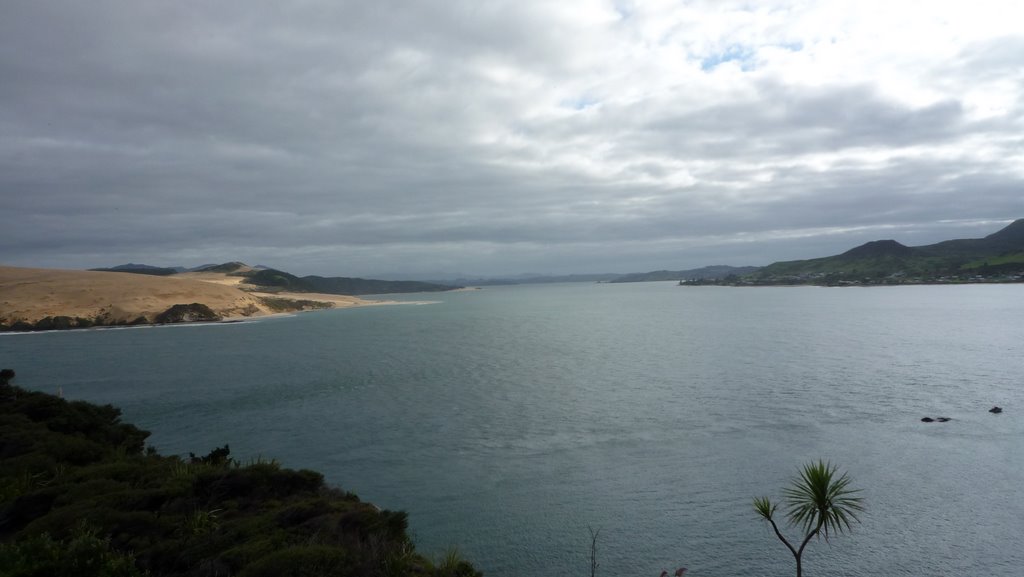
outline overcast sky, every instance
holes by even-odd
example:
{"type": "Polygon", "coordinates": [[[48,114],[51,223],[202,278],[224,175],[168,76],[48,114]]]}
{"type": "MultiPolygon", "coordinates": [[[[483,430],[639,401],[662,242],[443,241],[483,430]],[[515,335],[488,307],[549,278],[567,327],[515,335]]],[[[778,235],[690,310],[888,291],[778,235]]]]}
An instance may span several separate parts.
{"type": "Polygon", "coordinates": [[[835,254],[867,241],[892,238],[908,245],[985,236],[1024,214],[1024,3],[1009,1],[702,2],[601,0],[285,1],[4,0],[0,19],[0,264],[82,268],[133,262],[187,266],[232,260],[274,266],[294,273],[357,276],[610,272],[692,268],[712,264],[752,265],[835,254]]]}

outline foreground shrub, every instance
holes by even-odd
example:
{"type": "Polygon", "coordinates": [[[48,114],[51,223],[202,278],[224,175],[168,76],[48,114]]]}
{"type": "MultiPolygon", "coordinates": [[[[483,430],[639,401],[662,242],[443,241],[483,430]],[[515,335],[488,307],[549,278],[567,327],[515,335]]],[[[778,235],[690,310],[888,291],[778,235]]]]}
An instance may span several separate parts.
{"type": "Polygon", "coordinates": [[[56,541],[46,533],[13,543],[0,543],[0,572],[6,577],[140,577],[144,574],[135,566],[133,557],[116,551],[111,548],[109,539],[100,538],[94,529],[82,523],[75,531],[72,537],[65,541],[56,541]]]}
{"type": "Polygon", "coordinates": [[[275,552],[250,565],[237,575],[241,577],[353,577],[357,574],[351,560],[344,550],[335,547],[315,545],[294,547],[275,552]]]}
{"type": "Polygon", "coordinates": [[[120,421],[120,411],[113,407],[74,402],[9,385],[13,373],[4,373],[0,393],[0,577],[76,577],[264,575],[385,577],[395,575],[472,576],[472,567],[449,563],[442,572],[415,551],[407,534],[407,514],[379,509],[342,490],[328,487],[319,472],[284,468],[275,461],[258,459],[243,465],[231,458],[228,444],[200,457],[165,457],[143,447],[149,433],[120,421]]]}

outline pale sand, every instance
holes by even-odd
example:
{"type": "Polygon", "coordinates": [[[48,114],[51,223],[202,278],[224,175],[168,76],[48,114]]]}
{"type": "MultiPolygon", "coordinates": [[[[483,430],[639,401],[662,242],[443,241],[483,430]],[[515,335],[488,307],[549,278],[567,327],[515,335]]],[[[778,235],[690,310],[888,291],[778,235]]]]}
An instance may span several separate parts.
{"type": "Polygon", "coordinates": [[[202,303],[226,319],[266,316],[275,313],[260,301],[260,297],[268,297],[325,302],[334,307],[346,307],[385,304],[392,301],[371,301],[349,296],[302,293],[268,293],[244,291],[237,287],[242,278],[219,273],[189,273],[163,277],[127,273],[6,267],[0,266],[0,323],[10,325],[18,321],[33,323],[46,317],[63,316],[93,319],[103,316],[107,323],[130,322],[143,315],[149,322],[175,304],[202,303]]]}
{"type": "Polygon", "coordinates": [[[385,304],[395,304],[395,301],[371,301],[352,296],[316,293],[282,292],[262,292],[254,290],[250,291],[246,290],[247,293],[255,296],[273,298],[281,298],[291,300],[307,300],[330,303],[335,308],[340,308],[356,306],[376,305],[385,304]]]}
{"type": "Polygon", "coordinates": [[[173,278],[196,280],[228,286],[238,287],[245,278],[240,276],[229,276],[225,273],[205,272],[187,272],[173,275],[173,278]]]}

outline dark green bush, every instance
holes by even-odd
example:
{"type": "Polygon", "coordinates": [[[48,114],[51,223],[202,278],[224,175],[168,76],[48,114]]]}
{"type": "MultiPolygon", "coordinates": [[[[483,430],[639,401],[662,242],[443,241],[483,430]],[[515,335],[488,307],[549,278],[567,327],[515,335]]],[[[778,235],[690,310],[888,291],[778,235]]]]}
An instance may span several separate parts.
{"type": "Polygon", "coordinates": [[[34,329],[39,331],[46,330],[67,330],[78,326],[77,320],[67,316],[54,316],[41,319],[35,323],[34,329]]]}
{"type": "Polygon", "coordinates": [[[119,409],[70,401],[4,384],[0,390],[0,576],[75,575],[134,576],[148,571],[151,575],[190,577],[221,575],[325,575],[380,577],[395,575],[426,575],[464,577],[456,563],[435,570],[412,546],[406,531],[407,520],[405,512],[381,511],[348,492],[326,486],[322,474],[308,470],[292,470],[262,459],[243,467],[231,459],[228,445],[187,460],[143,450],[147,432],[121,422],[119,409]]]}
{"type": "Polygon", "coordinates": [[[202,321],[218,321],[222,319],[208,306],[201,303],[193,303],[189,304],[176,304],[159,314],[154,319],[155,323],[161,324],[202,321]]]}
{"type": "Polygon", "coordinates": [[[277,464],[259,463],[242,468],[219,470],[215,469],[200,473],[195,482],[195,492],[203,498],[234,499],[253,501],[261,501],[280,498],[295,494],[315,492],[323,486],[323,476],[315,471],[282,469],[277,464]]]}
{"type": "Polygon", "coordinates": [[[353,577],[358,575],[349,556],[344,550],[334,547],[319,545],[292,547],[275,552],[250,565],[238,574],[238,577],[353,577]]]}
{"type": "Polygon", "coordinates": [[[203,464],[219,466],[228,464],[232,462],[230,455],[230,448],[228,444],[223,445],[225,446],[213,449],[211,452],[204,456],[198,457],[193,453],[189,452],[189,462],[192,464],[203,464]]]}
{"type": "Polygon", "coordinates": [[[95,530],[81,523],[67,541],[56,541],[47,534],[43,534],[12,543],[0,543],[0,570],[5,577],[140,577],[144,574],[137,568],[131,556],[112,549],[109,539],[100,538],[95,530]]]}

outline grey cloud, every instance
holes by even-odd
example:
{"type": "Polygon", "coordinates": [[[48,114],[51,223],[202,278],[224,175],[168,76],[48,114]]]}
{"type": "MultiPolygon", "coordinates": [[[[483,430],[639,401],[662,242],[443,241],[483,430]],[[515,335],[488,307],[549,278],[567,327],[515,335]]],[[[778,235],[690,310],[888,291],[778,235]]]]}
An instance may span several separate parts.
{"type": "Polygon", "coordinates": [[[1010,36],[991,39],[966,46],[957,57],[955,63],[961,75],[977,81],[981,80],[986,81],[1010,79],[1015,79],[1019,81],[1024,77],[1024,71],[1021,67],[1021,60],[1020,56],[1024,51],[1024,37],[1016,36],[1010,36]]]}
{"type": "MultiPolygon", "coordinates": [[[[836,229],[892,224],[919,231],[943,220],[1024,217],[1021,168],[997,159],[912,157],[908,148],[955,146],[966,138],[987,138],[996,150],[1020,151],[1020,101],[1011,119],[971,120],[955,87],[970,81],[972,70],[988,80],[1009,73],[1020,37],[969,46],[949,68],[956,83],[938,103],[917,108],[899,103],[868,82],[808,89],[767,77],[752,83],[750,91],[694,108],[668,97],[600,102],[578,114],[538,114],[575,74],[592,73],[596,66],[584,49],[593,40],[571,37],[547,10],[524,3],[306,3],[218,2],[138,3],[107,0],[92,2],[23,2],[7,7],[0,27],[0,187],[6,224],[0,232],[0,263],[95,266],[164,255],[206,261],[248,258],[302,268],[299,272],[367,275],[382,271],[443,269],[477,272],[624,270],[712,264],[761,264],[803,253],[785,231],[836,229]],[[879,165],[841,156],[851,150],[876,150],[888,157],[879,165]],[[829,171],[816,170],[806,158],[820,152],[840,155],[829,171]],[[742,242],[746,235],[764,239],[760,244],[742,242]]],[[[822,249],[858,239],[839,233],[814,242],[822,249]]]]}
{"type": "MultiPolygon", "coordinates": [[[[968,132],[999,127],[970,125],[963,117],[962,105],[953,99],[919,109],[915,109],[886,100],[870,87],[857,86],[810,90],[778,85],[773,82],[761,82],[755,96],[741,102],[713,103],[696,110],[671,111],[646,119],[640,130],[631,134],[628,144],[639,149],[652,148],[675,152],[685,158],[770,158],[780,155],[804,154],[817,151],[834,151],[858,147],[901,147],[924,143],[940,143],[968,132]]],[[[618,113],[619,119],[641,113],[638,107],[618,113]]]]}

